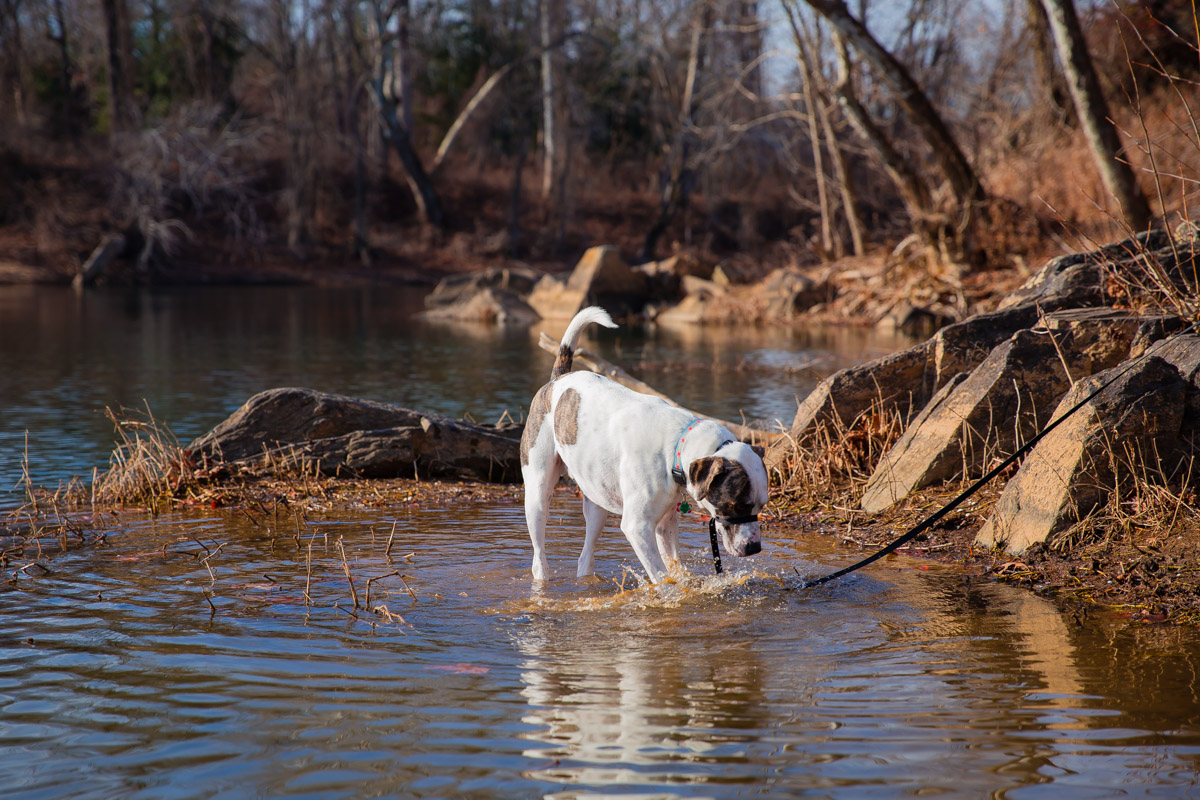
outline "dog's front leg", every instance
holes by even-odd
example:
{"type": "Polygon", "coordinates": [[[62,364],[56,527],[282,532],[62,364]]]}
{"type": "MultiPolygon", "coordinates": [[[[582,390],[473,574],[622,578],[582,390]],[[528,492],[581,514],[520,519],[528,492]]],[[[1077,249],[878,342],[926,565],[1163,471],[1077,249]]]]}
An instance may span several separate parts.
{"type": "Polygon", "coordinates": [[[658,522],[655,529],[655,536],[659,551],[669,571],[674,571],[679,568],[678,547],[678,523],[675,508],[671,507],[658,522]]]}
{"type": "Polygon", "coordinates": [[[584,495],[583,500],[583,509],[585,521],[585,538],[584,545],[578,560],[577,577],[581,578],[594,574],[594,555],[595,545],[599,534],[603,529],[609,513],[584,495]]]}
{"type": "Polygon", "coordinates": [[[627,505],[621,524],[622,531],[633,548],[652,583],[658,583],[664,580],[668,574],[667,568],[658,550],[655,539],[655,521],[647,515],[632,513],[627,505]]]}

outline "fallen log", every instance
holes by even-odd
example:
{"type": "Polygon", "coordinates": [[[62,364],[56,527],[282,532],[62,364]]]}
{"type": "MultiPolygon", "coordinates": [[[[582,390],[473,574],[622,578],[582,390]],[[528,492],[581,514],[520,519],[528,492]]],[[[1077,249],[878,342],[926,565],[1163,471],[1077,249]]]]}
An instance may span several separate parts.
{"type": "Polygon", "coordinates": [[[194,456],[202,454],[215,460],[245,464],[268,471],[297,467],[311,467],[326,475],[348,477],[443,477],[504,483],[520,481],[519,439],[523,425],[478,425],[392,405],[297,388],[281,388],[258,393],[213,430],[193,441],[187,449],[194,456]]]}
{"type": "MultiPolygon", "coordinates": [[[[688,411],[696,417],[713,421],[725,427],[741,440],[751,444],[769,446],[787,438],[781,433],[774,433],[698,413],[684,407],[671,398],[631,375],[620,367],[581,347],[576,347],[574,357],[575,363],[591,371],[604,376],[634,391],[663,399],[671,405],[688,411]]],[[[559,348],[559,341],[542,331],[538,343],[540,348],[557,355],[559,348]]]]}

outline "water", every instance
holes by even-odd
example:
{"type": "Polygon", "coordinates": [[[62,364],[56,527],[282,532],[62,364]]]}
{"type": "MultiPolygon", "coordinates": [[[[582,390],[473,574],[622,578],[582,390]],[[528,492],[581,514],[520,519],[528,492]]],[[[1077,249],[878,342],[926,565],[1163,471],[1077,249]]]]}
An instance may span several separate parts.
{"type": "MultiPolygon", "coordinates": [[[[450,502],[435,508],[408,502],[343,510],[281,506],[255,515],[198,509],[103,520],[107,543],[65,550],[47,540],[43,552],[7,553],[0,583],[0,795],[6,798],[479,797],[993,797],[1016,798],[1200,797],[1200,631],[1130,624],[1111,614],[1086,619],[1028,591],[970,579],[960,571],[895,556],[818,590],[796,591],[800,578],[825,573],[856,557],[826,536],[803,536],[767,523],[762,555],[726,562],[727,575],[712,576],[704,528],[690,517],[682,527],[682,553],[692,577],[664,589],[634,589],[635,558],[612,523],[600,539],[595,580],[572,577],[584,526],[576,498],[556,492],[548,539],[552,582],[538,593],[529,582],[530,551],[518,499],[450,502]]],[[[83,471],[107,456],[109,434],[92,409],[146,398],[184,439],[206,429],[258,388],[296,383],[482,419],[525,404],[550,367],[528,332],[424,325],[411,320],[412,298],[402,293],[278,290],[86,296],[81,302],[58,290],[0,289],[0,390],[5,480],[16,482],[12,458],[30,428],[30,463],[39,482],[83,471]]],[[[782,388],[754,365],[815,357],[838,359],[799,334],[741,332],[730,345],[715,336],[658,331],[600,340],[600,349],[626,363],[645,359],[650,381],[714,414],[771,416],[789,411],[782,388]],[[723,367],[688,366],[715,356],[723,367]]]]}
{"type": "MultiPolygon", "coordinates": [[[[545,328],[557,337],[565,324],[503,329],[490,326],[426,322],[413,315],[422,308],[420,291],[398,288],[206,288],[77,294],[60,287],[0,286],[0,471],[0,507],[16,498],[26,452],[34,484],[50,486],[106,465],[114,444],[113,428],[102,412],[106,407],[148,409],[184,443],[208,431],[258,391],[283,386],[298,386],[398,404],[424,411],[491,422],[506,414],[521,420],[535,391],[549,378],[554,356],[537,348],[538,333],[545,328]]],[[[723,418],[791,422],[797,403],[825,374],[903,347],[904,340],[853,330],[636,328],[613,332],[592,328],[589,341],[606,358],[627,366],[642,364],[645,380],[695,410],[723,418]]]]}
{"type": "Polygon", "coordinates": [[[1197,796],[1200,737],[1196,631],[1103,623],[1079,626],[1049,601],[1017,588],[966,582],[959,572],[898,558],[815,592],[783,590],[846,559],[823,538],[769,541],[764,554],[739,562],[723,578],[712,577],[699,524],[686,526],[682,548],[693,578],[663,591],[618,589],[633,555],[614,530],[601,537],[595,581],[575,581],[573,570],[583,524],[575,501],[562,492],[549,533],[552,583],[542,595],[530,593],[528,544],[516,502],[290,516],[252,526],[241,517],[196,513],[129,521],[109,544],[42,559],[54,573],[31,569],[0,589],[0,783],[7,798],[412,797],[550,797],[951,796],[1035,797],[1197,796]],[[398,616],[353,609],[339,538],[362,606],[372,577],[370,605],[398,616]]]}

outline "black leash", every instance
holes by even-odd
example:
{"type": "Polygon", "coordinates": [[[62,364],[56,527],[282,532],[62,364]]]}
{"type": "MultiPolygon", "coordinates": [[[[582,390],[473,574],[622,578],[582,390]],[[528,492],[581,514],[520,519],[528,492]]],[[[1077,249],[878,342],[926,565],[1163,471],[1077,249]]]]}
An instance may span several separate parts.
{"type": "MultiPolygon", "coordinates": [[[[977,492],[994,478],[1026,454],[1050,432],[1123,376],[1138,361],[1145,357],[1144,353],[1130,361],[1112,377],[1047,426],[1019,449],[936,512],[884,547],[866,558],[852,565],[822,577],[804,582],[798,589],[807,589],[822,585],[862,568],[893,552],[926,531],[977,492]]],[[[1166,337],[1162,341],[1186,334],[1200,326],[1200,320],[1185,329],[1166,337]]]]}
{"type": "Polygon", "coordinates": [[[714,518],[710,518],[709,523],[709,529],[710,541],[715,573],[719,575],[723,571],[721,558],[718,546],[716,523],[714,518]]]}

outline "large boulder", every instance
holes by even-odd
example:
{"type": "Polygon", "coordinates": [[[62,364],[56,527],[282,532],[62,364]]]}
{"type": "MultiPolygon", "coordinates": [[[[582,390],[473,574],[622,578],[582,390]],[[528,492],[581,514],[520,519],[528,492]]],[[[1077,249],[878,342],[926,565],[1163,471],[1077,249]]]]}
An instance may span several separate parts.
{"type": "Polygon", "coordinates": [[[565,281],[555,276],[546,276],[537,283],[528,299],[528,303],[543,319],[570,319],[585,305],[600,305],[613,312],[619,312],[639,309],[646,303],[646,276],[631,269],[614,246],[598,246],[587,250],[565,281]]]}
{"type": "Polygon", "coordinates": [[[795,269],[781,268],[769,273],[753,290],[753,296],[760,298],[764,308],[764,315],[770,318],[790,320],[817,304],[827,302],[832,299],[833,289],[827,281],[816,280],[795,269]]]}
{"type": "Polygon", "coordinates": [[[658,314],[654,320],[663,324],[699,324],[730,321],[729,306],[727,302],[729,294],[726,288],[712,281],[685,274],[680,281],[684,297],[680,302],[658,314]]]}
{"type": "Polygon", "coordinates": [[[328,394],[301,388],[279,388],[258,393],[213,430],[192,442],[187,448],[193,457],[203,455],[219,461],[246,462],[265,470],[302,464],[312,465],[324,474],[369,477],[448,477],[510,483],[520,480],[519,441],[521,426],[501,427],[471,424],[394,405],[328,394]]]}
{"type": "Polygon", "coordinates": [[[1133,313],[1101,309],[1090,309],[1050,314],[1045,328],[1019,331],[997,347],[966,378],[949,380],[913,421],[895,445],[884,455],[868,482],[860,504],[865,511],[876,512],[884,510],[913,491],[944,480],[982,474],[989,458],[1007,456],[1046,424],[1048,412],[1070,386],[1070,381],[1113,366],[1124,359],[1143,320],[1133,313]]]}
{"type": "Polygon", "coordinates": [[[430,310],[449,307],[463,306],[474,296],[486,290],[506,292],[518,297],[524,296],[531,292],[539,276],[532,269],[512,267],[498,267],[443,278],[424,300],[425,307],[430,310]]]}
{"type": "MultiPolygon", "coordinates": [[[[1124,370],[1114,382],[1040,441],[1024,460],[1017,474],[1008,482],[989,519],[977,534],[976,544],[986,547],[1000,546],[1019,554],[1035,543],[1044,542],[1070,528],[1103,502],[1116,484],[1117,474],[1130,474],[1129,454],[1152,470],[1158,454],[1171,452],[1182,425],[1187,386],[1177,367],[1154,355],[1113,369],[1124,370]]],[[[1077,383],[1059,404],[1051,418],[1058,419],[1114,374],[1107,370],[1077,383]]]]}
{"type": "Polygon", "coordinates": [[[1032,304],[1002,311],[980,314],[944,328],[928,340],[905,350],[859,365],[841,370],[822,381],[800,404],[791,429],[792,436],[798,436],[815,424],[831,422],[837,418],[847,424],[877,403],[886,408],[898,408],[905,414],[923,407],[935,393],[957,373],[972,370],[999,344],[1019,330],[1031,327],[1039,320],[1040,310],[1032,304]]]}
{"type": "Polygon", "coordinates": [[[1045,308],[1048,301],[1058,307],[1096,306],[1126,299],[1127,286],[1140,286],[1156,291],[1171,291],[1171,286],[1187,291],[1195,279],[1195,260],[1200,244],[1196,225],[1184,222],[1173,232],[1157,229],[1140,233],[1133,237],[1088,252],[1068,254],[1050,260],[1020,287],[1001,302],[1000,309],[1037,301],[1045,308]]]}
{"type": "Polygon", "coordinates": [[[931,392],[928,376],[930,360],[934,347],[932,339],[904,350],[863,364],[843,369],[825,379],[801,401],[791,429],[793,435],[800,435],[814,425],[839,420],[848,424],[877,403],[885,407],[899,407],[905,410],[922,407],[931,392]]]}
{"type": "Polygon", "coordinates": [[[444,321],[524,325],[535,323],[540,316],[523,299],[512,292],[501,289],[484,288],[472,293],[463,295],[455,302],[430,309],[423,313],[427,319],[444,321]]]}

